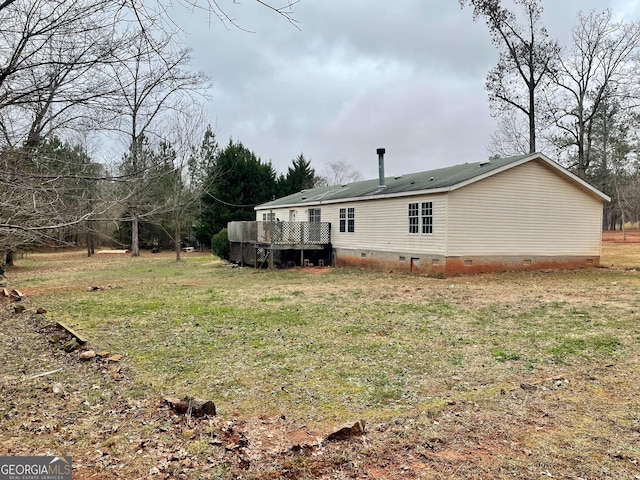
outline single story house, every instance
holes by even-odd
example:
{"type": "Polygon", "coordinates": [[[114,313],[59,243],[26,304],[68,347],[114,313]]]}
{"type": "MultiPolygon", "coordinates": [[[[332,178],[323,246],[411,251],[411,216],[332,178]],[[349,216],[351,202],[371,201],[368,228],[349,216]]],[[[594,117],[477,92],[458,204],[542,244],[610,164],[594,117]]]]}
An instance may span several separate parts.
{"type": "Polygon", "coordinates": [[[335,266],[365,267],[394,271],[449,275],[509,270],[586,267],[600,264],[603,205],[609,197],[541,153],[495,159],[391,177],[384,177],[384,149],[378,149],[380,178],[341,185],[315,188],[270,201],[255,207],[257,223],[269,226],[284,224],[298,225],[323,223],[330,225],[330,247],[326,261],[335,266]]]}

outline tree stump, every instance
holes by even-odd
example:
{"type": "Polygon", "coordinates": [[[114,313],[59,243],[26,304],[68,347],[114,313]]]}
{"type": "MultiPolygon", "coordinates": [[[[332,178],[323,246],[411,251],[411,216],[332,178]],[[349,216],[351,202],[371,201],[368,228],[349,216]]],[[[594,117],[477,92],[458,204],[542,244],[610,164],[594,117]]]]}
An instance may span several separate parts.
{"type": "Polygon", "coordinates": [[[201,417],[205,415],[216,416],[216,408],[213,401],[206,401],[187,396],[182,399],[174,398],[165,398],[164,402],[178,414],[182,414],[191,415],[195,417],[201,417]]]}

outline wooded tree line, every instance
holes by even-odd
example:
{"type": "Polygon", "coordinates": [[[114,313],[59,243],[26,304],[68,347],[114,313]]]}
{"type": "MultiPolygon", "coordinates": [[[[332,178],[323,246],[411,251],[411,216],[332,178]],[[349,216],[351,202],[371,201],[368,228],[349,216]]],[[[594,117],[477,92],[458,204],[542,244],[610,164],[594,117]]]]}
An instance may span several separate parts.
{"type": "MultiPolygon", "coordinates": [[[[295,184],[309,184],[302,176],[315,174],[301,154],[288,173],[277,178],[271,164],[264,164],[241,144],[232,142],[224,149],[217,148],[212,130],[203,131],[202,103],[207,100],[208,79],[189,68],[189,50],[184,48],[168,13],[177,3],[97,0],[5,0],[0,3],[0,253],[36,245],[86,244],[90,255],[96,243],[118,241],[137,255],[141,241],[148,245],[176,246],[177,254],[184,238],[198,221],[199,212],[210,213],[209,199],[214,197],[228,203],[258,203],[287,191],[295,184]],[[94,159],[95,151],[106,146],[124,146],[125,154],[94,159]],[[215,185],[222,180],[231,185],[234,180],[247,189],[230,200],[226,190],[215,185]],[[254,169],[247,178],[240,179],[240,168],[254,169]],[[266,179],[269,184],[250,186],[266,179]]],[[[179,0],[177,4],[204,12],[226,24],[236,25],[228,10],[234,3],[196,0],[179,0]]],[[[298,0],[285,1],[276,6],[264,0],[255,1],[293,24],[292,7],[298,0]]],[[[209,229],[195,232],[201,240],[208,241],[209,229]]]]}
{"type": "Polygon", "coordinates": [[[489,148],[496,157],[543,151],[557,159],[576,174],[611,196],[612,202],[606,206],[603,227],[612,229],[627,222],[640,220],[640,42],[640,21],[616,20],[611,10],[579,12],[568,44],[562,44],[551,36],[544,24],[542,0],[513,0],[507,3],[501,0],[460,0],[461,6],[471,8],[475,19],[486,22],[493,43],[499,54],[496,66],[487,74],[486,86],[493,115],[498,119],[499,127],[489,148]]]}

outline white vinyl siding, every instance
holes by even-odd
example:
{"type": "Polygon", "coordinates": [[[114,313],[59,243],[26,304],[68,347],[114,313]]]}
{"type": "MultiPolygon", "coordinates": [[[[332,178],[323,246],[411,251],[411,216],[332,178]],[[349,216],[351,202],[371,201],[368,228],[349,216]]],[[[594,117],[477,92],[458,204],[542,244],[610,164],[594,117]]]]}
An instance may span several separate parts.
{"type": "Polygon", "coordinates": [[[294,216],[296,221],[308,221],[308,208],[300,209],[296,210],[288,208],[281,208],[277,209],[256,210],[256,221],[264,221],[268,220],[268,215],[272,211],[274,220],[278,219],[281,221],[290,221],[291,215],[294,216]]]}
{"type": "MultiPolygon", "coordinates": [[[[331,222],[331,241],[334,248],[373,250],[392,252],[409,252],[417,254],[431,254],[444,255],[446,234],[446,212],[447,198],[446,194],[433,194],[377,200],[368,200],[320,205],[323,222],[331,222]],[[407,205],[411,202],[419,202],[419,216],[423,202],[432,202],[432,210],[433,234],[425,235],[410,234],[407,225],[407,205]],[[347,209],[347,215],[349,208],[353,208],[353,232],[348,232],[348,217],[345,226],[347,231],[340,233],[340,209],[347,209]]],[[[308,211],[317,205],[307,205],[296,209],[296,221],[308,221],[308,211]]],[[[278,219],[288,218],[291,207],[272,210],[278,219]]],[[[265,210],[258,210],[256,217],[260,221],[265,210]]]]}
{"type": "Polygon", "coordinates": [[[449,193],[448,234],[447,256],[483,255],[582,256],[600,256],[602,209],[602,201],[595,198],[538,162],[532,161],[449,193]]]}
{"type": "MultiPolygon", "coordinates": [[[[323,205],[323,220],[332,222],[331,233],[332,244],[334,248],[374,250],[393,252],[409,252],[417,254],[434,254],[443,255],[445,250],[446,214],[447,194],[433,194],[410,197],[403,197],[378,200],[367,200],[347,203],[323,205]],[[409,203],[418,201],[420,210],[422,202],[432,202],[433,213],[432,217],[434,233],[429,235],[417,235],[409,233],[407,212],[409,203]],[[351,233],[347,232],[341,233],[339,230],[340,208],[355,208],[355,231],[351,233]]],[[[423,213],[419,210],[418,214],[423,213]]]]}

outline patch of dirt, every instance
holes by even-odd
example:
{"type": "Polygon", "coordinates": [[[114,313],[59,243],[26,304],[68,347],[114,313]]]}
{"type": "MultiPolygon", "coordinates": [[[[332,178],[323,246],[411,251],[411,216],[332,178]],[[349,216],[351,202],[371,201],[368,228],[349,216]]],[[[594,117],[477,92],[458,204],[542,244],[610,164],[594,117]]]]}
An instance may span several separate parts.
{"type": "Polygon", "coordinates": [[[319,275],[327,273],[331,271],[331,267],[308,267],[306,268],[302,268],[301,271],[308,274],[313,275],[319,275]]]}
{"type": "Polygon", "coordinates": [[[632,229],[634,230],[627,230],[624,232],[620,230],[610,231],[612,230],[603,231],[602,237],[603,243],[607,244],[626,243],[640,243],[640,230],[632,229]]]}

